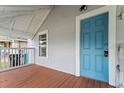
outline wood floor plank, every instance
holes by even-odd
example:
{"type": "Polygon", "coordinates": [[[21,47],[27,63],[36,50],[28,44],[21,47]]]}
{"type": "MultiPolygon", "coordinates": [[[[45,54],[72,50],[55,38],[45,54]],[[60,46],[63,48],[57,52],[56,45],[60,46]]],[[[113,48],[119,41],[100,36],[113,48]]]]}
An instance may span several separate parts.
{"type": "Polygon", "coordinates": [[[63,84],[68,78],[70,78],[71,75],[67,75],[63,77],[62,77],[58,80],[56,81],[58,82],[54,82],[51,86],[48,87],[51,88],[57,88],[63,84]]]}
{"type": "Polygon", "coordinates": [[[89,79],[88,82],[88,88],[94,88],[94,86],[95,80],[89,79]]]}
{"type": "Polygon", "coordinates": [[[68,87],[69,88],[73,87],[73,85],[75,82],[74,83],[75,76],[72,76],[64,82],[62,83],[64,84],[60,85],[60,88],[64,88],[68,87]]]}
{"type": "Polygon", "coordinates": [[[73,86],[73,88],[80,88],[82,80],[81,77],[78,77],[77,80],[73,86]]]}
{"type": "Polygon", "coordinates": [[[94,88],[99,88],[100,86],[100,81],[95,81],[94,88]]]}
{"type": "Polygon", "coordinates": [[[88,81],[89,79],[83,77],[80,79],[82,79],[81,83],[80,88],[87,88],[88,86],[88,81]]]}
{"type": "Polygon", "coordinates": [[[36,65],[29,65],[31,66],[27,66],[20,68],[3,72],[0,72],[0,87],[9,88],[111,88],[113,87],[108,84],[103,82],[102,82],[86,78],[87,77],[77,77],[73,75],[69,74],[59,71],[44,67],[36,65]]]}

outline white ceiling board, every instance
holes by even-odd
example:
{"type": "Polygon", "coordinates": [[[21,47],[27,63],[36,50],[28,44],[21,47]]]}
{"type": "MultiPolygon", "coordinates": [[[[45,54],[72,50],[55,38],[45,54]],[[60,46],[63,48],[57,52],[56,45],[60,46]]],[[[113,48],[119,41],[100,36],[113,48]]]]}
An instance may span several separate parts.
{"type": "MultiPolygon", "coordinates": [[[[26,6],[27,7],[22,6],[23,9],[18,9],[21,7],[17,8],[19,7],[16,8],[14,5],[14,9],[12,6],[13,10],[11,8],[9,9],[10,8],[2,9],[1,8],[0,14],[0,18],[7,17],[13,17],[11,16],[15,17],[19,16],[28,15],[36,14],[45,10],[46,11],[52,7],[50,5],[48,8],[48,6],[41,8],[43,7],[39,7],[36,9],[32,9],[28,10],[26,9],[31,7],[29,6],[30,7],[26,6]],[[8,9],[8,10],[7,11],[7,9],[8,9]],[[11,9],[11,10],[10,11],[10,9],[11,9]]],[[[33,7],[32,6],[32,8],[33,8],[33,7]]]]}
{"type": "Polygon", "coordinates": [[[32,15],[28,16],[24,16],[16,18],[15,19],[15,23],[13,27],[13,29],[19,29],[25,31],[27,28],[30,21],[32,17],[32,15]]]}
{"type": "Polygon", "coordinates": [[[42,16],[39,14],[40,15],[35,15],[32,21],[32,23],[31,23],[29,28],[27,32],[35,33],[35,30],[38,25],[38,23],[39,25],[43,17],[44,16],[42,16]]]}
{"type": "Polygon", "coordinates": [[[10,27],[10,22],[8,23],[0,23],[0,28],[3,27],[1,28],[6,28],[10,27]]]}
{"type": "Polygon", "coordinates": [[[47,15],[48,17],[49,12],[52,10],[53,6],[44,6],[40,5],[38,6],[0,6],[0,33],[4,34],[8,34],[10,32],[13,36],[17,37],[18,36],[24,35],[22,36],[28,38],[34,35],[37,31],[37,30],[42,24],[46,18],[47,15]],[[25,36],[28,35],[30,36],[25,36]]]}
{"type": "Polygon", "coordinates": [[[0,18],[0,23],[10,22],[11,18],[11,17],[7,18],[0,18]]]}
{"type": "Polygon", "coordinates": [[[10,6],[0,6],[0,11],[4,11],[5,12],[10,11],[14,12],[27,11],[35,11],[39,9],[44,9],[52,7],[48,5],[26,5],[28,6],[24,5],[20,6],[22,5],[17,6],[19,5],[13,5],[15,6],[12,5],[10,6]]]}
{"type": "Polygon", "coordinates": [[[19,31],[15,30],[17,31],[12,30],[14,31],[9,31],[9,30],[4,28],[0,28],[0,35],[2,36],[6,36],[15,38],[19,38],[19,37],[28,39],[31,38],[32,38],[33,34],[29,33],[25,32],[27,33],[25,33],[21,31],[19,31]]]}

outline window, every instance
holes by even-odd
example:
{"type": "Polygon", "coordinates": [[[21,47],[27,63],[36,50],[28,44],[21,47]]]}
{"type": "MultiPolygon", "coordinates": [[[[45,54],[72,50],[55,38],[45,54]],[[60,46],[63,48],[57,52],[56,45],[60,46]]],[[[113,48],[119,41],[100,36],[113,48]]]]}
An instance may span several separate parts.
{"type": "Polygon", "coordinates": [[[43,31],[39,33],[39,38],[38,36],[39,40],[39,56],[43,57],[47,57],[48,53],[47,54],[48,49],[47,51],[48,47],[48,30],[44,30],[46,31],[43,31]]]}

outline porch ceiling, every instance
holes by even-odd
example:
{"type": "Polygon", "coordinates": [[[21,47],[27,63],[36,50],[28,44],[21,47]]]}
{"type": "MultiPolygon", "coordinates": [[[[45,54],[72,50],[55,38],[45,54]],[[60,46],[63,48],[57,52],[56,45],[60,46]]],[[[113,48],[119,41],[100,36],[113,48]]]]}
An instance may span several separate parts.
{"type": "Polygon", "coordinates": [[[51,10],[52,10],[53,6],[47,6],[49,5],[43,6],[44,5],[40,5],[38,6],[0,6],[0,35],[16,38],[32,38],[34,34],[35,34],[46,18],[51,10]]]}

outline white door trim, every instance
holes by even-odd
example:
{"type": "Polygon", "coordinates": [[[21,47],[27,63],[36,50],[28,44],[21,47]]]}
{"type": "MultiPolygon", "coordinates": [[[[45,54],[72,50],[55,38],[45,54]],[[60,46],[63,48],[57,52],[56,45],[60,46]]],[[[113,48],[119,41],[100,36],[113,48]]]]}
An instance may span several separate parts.
{"type": "Polygon", "coordinates": [[[108,21],[109,19],[108,34],[108,41],[109,55],[109,59],[108,63],[109,69],[108,67],[109,71],[109,84],[115,86],[115,78],[116,62],[116,6],[115,6],[109,5],[111,6],[105,6],[101,8],[97,9],[91,11],[80,15],[76,17],[76,62],[75,66],[76,64],[75,74],[76,76],[80,76],[80,20],[85,19],[90,17],[95,16],[99,14],[101,14],[107,12],[109,13],[109,17],[108,21]]]}

